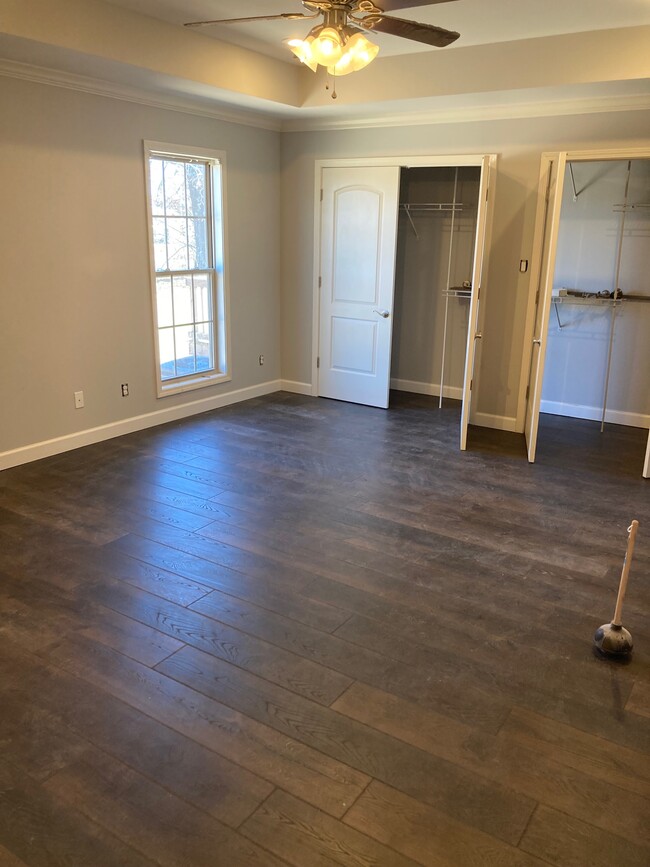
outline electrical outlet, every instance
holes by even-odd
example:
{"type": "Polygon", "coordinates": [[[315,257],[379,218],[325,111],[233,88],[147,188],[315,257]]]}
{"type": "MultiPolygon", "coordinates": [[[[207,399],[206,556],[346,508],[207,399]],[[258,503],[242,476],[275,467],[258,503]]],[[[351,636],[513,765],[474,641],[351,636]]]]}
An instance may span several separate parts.
{"type": "Polygon", "coordinates": [[[264,356],[265,355],[261,354],[259,356],[259,365],[262,366],[264,365],[264,356]]]}
{"type": "Polygon", "coordinates": [[[74,394],[75,408],[79,409],[85,406],[84,400],[84,396],[83,391],[75,391],[74,394]]]}
{"type": "Polygon", "coordinates": [[[121,386],[121,391],[122,397],[126,397],[129,396],[129,387],[128,383],[123,383],[121,386]]]}

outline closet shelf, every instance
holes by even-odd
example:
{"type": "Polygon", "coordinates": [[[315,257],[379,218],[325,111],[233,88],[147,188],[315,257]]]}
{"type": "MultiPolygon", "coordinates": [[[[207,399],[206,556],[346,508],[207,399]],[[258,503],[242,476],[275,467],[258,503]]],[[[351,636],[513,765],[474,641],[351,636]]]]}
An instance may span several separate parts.
{"type": "Polygon", "coordinates": [[[623,302],[645,302],[650,301],[650,295],[646,296],[634,295],[636,296],[623,296],[616,299],[595,296],[589,297],[567,296],[560,296],[554,295],[551,299],[552,303],[557,304],[568,304],[588,306],[618,306],[623,302]]]}
{"type": "Polygon", "coordinates": [[[464,298],[470,299],[472,294],[471,288],[464,287],[451,287],[442,290],[443,297],[447,297],[464,298]]]}
{"type": "Polygon", "coordinates": [[[613,212],[628,212],[636,210],[646,210],[650,209],[650,203],[634,203],[630,204],[617,204],[613,206],[613,212]]]}
{"type": "Polygon", "coordinates": [[[423,212],[442,212],[440,211],[451,212],[462,211],[465,206],[461,203],[457,203],[451,202],[447,203],[441,202],[433,203],[403,203],[398,207],[408,213],[423,212]]]}

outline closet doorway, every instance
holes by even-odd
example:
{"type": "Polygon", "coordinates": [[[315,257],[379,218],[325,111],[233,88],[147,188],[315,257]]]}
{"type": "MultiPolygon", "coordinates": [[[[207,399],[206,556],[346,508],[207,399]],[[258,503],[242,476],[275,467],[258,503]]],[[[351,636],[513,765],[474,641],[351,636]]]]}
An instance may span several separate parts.
{"type": "MultiPolygon", "coordinates": [[[[540,412],[593,420],[605,432],[608,423],[650,428],[650,208],[650,150],[543,154],[542,160],[532,277],[536,293],[535,323],[530,348],[531,360],[525,428],[529,461],[535,461],[540,412]]],[[[650,435],[642,474],[650,475],[650,435]]]]}
{"type": "Polygon", "coordinates": [[[317,165],[316,264],[314,308],[314,393],[320,396],[386,408],[389,403],[389,386],[461,399],[460,449],[466,448],[477,342],[481,340],[479,309],[489,241],[493,197],[489,192],[496,165],[495,155],[321,162],[317,165]]]}

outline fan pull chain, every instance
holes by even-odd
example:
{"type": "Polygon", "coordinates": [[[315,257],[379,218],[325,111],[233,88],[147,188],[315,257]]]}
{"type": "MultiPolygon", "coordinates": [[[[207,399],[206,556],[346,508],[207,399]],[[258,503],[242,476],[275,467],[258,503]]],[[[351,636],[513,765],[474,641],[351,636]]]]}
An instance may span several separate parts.
{"type": "Polygon", "coordinates": [[[333,80],[332,91],[331,98],[335,100],[338,96],[336,89],[336,76],[332,76],[328,70],[327,76],[326,91],[329,91],[330,89],[329,79],[332,78],[333,80]]]}

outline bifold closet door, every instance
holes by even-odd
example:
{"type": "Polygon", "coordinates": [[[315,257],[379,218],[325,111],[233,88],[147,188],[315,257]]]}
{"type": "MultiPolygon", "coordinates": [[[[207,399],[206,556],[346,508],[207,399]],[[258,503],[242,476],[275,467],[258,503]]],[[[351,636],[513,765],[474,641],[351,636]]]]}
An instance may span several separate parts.
{"type": "Polygon", "coordinates": [[[488,200],[491,183],[491,157],[485,156],[482,161],[477,213],[477,219],[472,272],[472,292],[470,302],[463,387],[460,434],[460,450],[466,450],[476,353],[476,341],[482,337],[478,330],[480,298],[485,272],[486,254],[486,247],[491,234],[490,228],[491,215],[488,200]]]}
{"type": "Polygon", "coordinates": [[[538,201],[533,249],[535,253],[531,275],[531,285],[536,292],[536,313],[528,388],[528,398],[525,423],[525,433],[529,462],[535,461],[550,309],[555,268],[560,215],[564,182],[566,159],[564,154],[554,154],[543,158],[538,193],[538,201]]]}
{"type": "Polygon", "coordinates": [[[650,478],[650,429],[648,435],[648,440],[646,453],[644,465],[643,476],[646,478],[650,478]]]}
{"type": "Polygon", "coordinates": [[[324,168],[322,181],[320,297],[319,396],[373,406],[387,408],[389,397],[392,324],[400,170],[398,166],[371,167],[324,168]]]}

